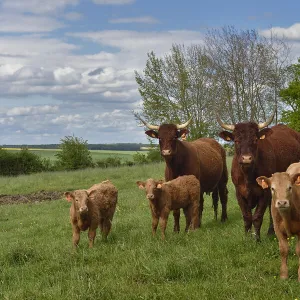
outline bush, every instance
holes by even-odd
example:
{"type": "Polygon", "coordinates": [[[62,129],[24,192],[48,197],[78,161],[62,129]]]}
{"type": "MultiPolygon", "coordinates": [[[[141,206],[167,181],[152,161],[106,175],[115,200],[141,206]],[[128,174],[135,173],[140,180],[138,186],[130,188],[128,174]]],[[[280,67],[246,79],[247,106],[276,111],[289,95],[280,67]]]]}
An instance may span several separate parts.
{"type": "Polygon", "coordinates": [[[121,159],[119,157],[115,156],[113,157],[109,157],[105,159],[98,160],[96,161],[96,165],[101,168],[113,167],[117,167],[121,166],[121,159]]]}
{"type": "Polygon", "coordinates": [[[61,151],[56,154],[57,160],[56,164],[58,169],[67,170],[71,170],[82,169],[94,166],[93,163],[91,154],[87,147],[88,145],[86,140],[85,142],[82,138],[78,138],[74,136],[67,136],[61,140],[61,144],[58,146],[61,151]]]}
{"type": "Polygon", "coordinates": [[[14,153],[0,148],[0,175],[5,176],[14,176],[24,174],[28,174],[45,171],[49,171],[50,164],[48,160],[43,159],[39,156],[31,152],[27,149],[23,149],[18,152],[14,153]]]}

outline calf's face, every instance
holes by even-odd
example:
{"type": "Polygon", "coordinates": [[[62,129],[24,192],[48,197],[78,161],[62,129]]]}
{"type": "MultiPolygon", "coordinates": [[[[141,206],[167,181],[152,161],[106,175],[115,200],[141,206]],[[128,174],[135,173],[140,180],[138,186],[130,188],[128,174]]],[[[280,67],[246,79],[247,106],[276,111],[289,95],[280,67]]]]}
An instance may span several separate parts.
{"type": "Polygon", "coordinates": [[[88,206],[89,196],[86,190],[75,190],[77,191],[69,192],[65,192],[64,194],[67,201],[72,202],[73,202],[76,210],[80,214],[86,214],[88,211],[88,206]]]}
{"type": "Polygon", "coordinates": [[[159,180],[149,179],[144,182],[142,181],[137,181],[136,183],[140,189],[141,189],[145,190],[146,196],[150,201],[155,199],[160,195],[162,183],[163,183],[163,180],[159,180]]]}
{"type": "Polygon", "coordinates": [[[271,189],[272,197],[272,204],[281,212],[289,210],[291,206],[292,195],[293,189],[293,185],[300,185],[300,174],[296,174],[291,176],[287,173],[283,172],[281,173],[273,173],[272,177],[268,178],[264,176],[258,177],[256,180],[259,185],[264,189],[269,188],[271,189]]]}

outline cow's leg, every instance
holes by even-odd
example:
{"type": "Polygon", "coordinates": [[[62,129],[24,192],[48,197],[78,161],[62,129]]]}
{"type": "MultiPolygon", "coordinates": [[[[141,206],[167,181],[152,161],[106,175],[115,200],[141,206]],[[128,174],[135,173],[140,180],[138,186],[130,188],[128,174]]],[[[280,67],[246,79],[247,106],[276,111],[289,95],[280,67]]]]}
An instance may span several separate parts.
{"type": "Polygon", "coordinates": [[[281,257],[280,277],[282,279],[287,279],[288,277],[288,270],[287,261],[289,248],[288,241],[286,236],[283,236],[281,233],[276,235],[279,241],[279,249],[281,257]]]}
{"type": "Polygon", "coordinates": [[[213,204],[214,212],[214,216],[215,220],[217,220],[218,208],[218,199],[219,201],[218,192],[218,187],[217,187],[213,190],[212,195],[213,204]]]}
{"type": "Polygon", "coordinates": [[[167,223],[169,212],[168,210],[164,210],[161,214],[159,221],[161,230],[161,235],[163,240],[165,240],[165,232],[167,224],[167,223]]]}
{"type": "Polygon", "coordinates": [[[222,182],[219,186],[218,188],[221,205],[222,207],[221,222],[225,222],[227,219],[227,210],[228,194],[228,190],[226,185],[227,184],[222,182]]]}
{"type": "Polygon", "coordinates": [[[199,194],[193,201],[191,207],[191,229],[193,229],[193,230],[199,227],[199,194]]]}
{"type": "Polygon", "coordinates": [[[247,234],[247,233],[251,232],[252,222],[252,214],[251,210],[248,206],[248,204],[247,199],[245,199],[240,195],[238,191],[236,191],[236,197],[241,210],[244,222],[245,233],[247,234]]]}
{"type": "Polygon", "coordinates": [[[105,242],[107,239],[107,237],[111,229],[112,223],[111,219],[107,217],[108,218],[105,218],[103,222],[102,237],[105,242]]]}
{"type": "Polygon", "coordinates": [[[191,223],[192,207],[192,205],[190,205],[184,208],[183,209],[185,215],[186,223],[185,232],[186,232],[190,229],[191,223]]]}
{"type": "Polygon", "coordinates": [[[90,226],[89,229],[88,234],[89,244],[89,248],[92,248],[94,244],[94,240],[96,235],[96,230],[97,226],[96,228],[92,228],[92,226],[90,226]]]}
{"type": "Polygon", "coordinates": [[[255,231],[255,237],[257,241],[260,241],[260,234],[261,226],[263,221],[263,217],[267,207],[267,204],[264,198],[265,197],[260,197],[258,203],[257,208],[256,206],[255,212],[252,219],[255,231]]]}
{"type": "Polygon", "coordinates": [[[72,238],[73,242],[73,246],[76,248],[78,246],[80,239],[80,230],[78,226],[73,224],[72,223],[72,228],[73,234],[72,238]]]}
{"type": "Polygon", "coordinates": [[[300,283],[300,234],[298,234],[296,248],[296,253],[298,257],[298,280],[300,283]]]}
{"type": "Polygon", "coordinates": [[[176,210],[173,211],[174,223],[174,232],[179,232],[180,230],[180,226],[179,222],[180,218],[180,209],[176,210]]]}
{"type": "Polygon", "coordinates": [[[159,217],[153,214],[152,215],[152,236],[155,236],[159,220],[159,217]]]}
{"type": "Polygon", "coordinates": [[[203,192],[200,193],[199,209],[199,227],[201,226],[202,220],[203,207],[204,203],[204,199],[203,192]]]}

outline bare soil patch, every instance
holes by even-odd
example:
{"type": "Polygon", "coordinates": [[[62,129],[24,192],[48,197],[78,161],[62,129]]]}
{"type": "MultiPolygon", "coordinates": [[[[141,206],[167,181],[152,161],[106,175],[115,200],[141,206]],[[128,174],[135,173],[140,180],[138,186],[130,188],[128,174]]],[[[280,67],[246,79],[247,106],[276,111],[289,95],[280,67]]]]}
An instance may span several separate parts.
{"type": "Polygon", "coordinates": [[[0,205],[12,204],[29,203],[35,203],[45,201],[49,201],[61,199],[63,198],[63,192],[55,191],[46,191],[42,190],[42,191],[35,192],[30,194],[21,195],[21,194],[12,195],[8,195],[0,194],[0,205]]]}

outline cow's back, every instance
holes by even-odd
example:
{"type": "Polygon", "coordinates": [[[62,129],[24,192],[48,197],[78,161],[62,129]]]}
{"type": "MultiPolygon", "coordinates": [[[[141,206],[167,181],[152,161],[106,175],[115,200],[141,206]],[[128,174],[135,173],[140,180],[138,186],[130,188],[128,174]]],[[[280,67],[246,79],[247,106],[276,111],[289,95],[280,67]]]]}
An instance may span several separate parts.
{"type": "Polygon", "coordinates": [[[221,178],[225,176],[224,181],[225,179],[227,183],[228,174],[227,173],[226,158],[226,154],[224,149],[218,142],[213,139],[207,138],[201,138],[192,142],[191,142],[197,150],[200,172],[200,181],[201,187],[203,192],[212,192],[220,180],[221,178]]]}
{"type": "Polygon", "coordinates": [[[293,163],[300,161],[300,134],[292,129],[284,125],[277,125],[272,127],[273,132],[270,136],[265,139],[259,140],[259,146],[258,151],[259,159],[257,165],[258,171],[257,173],[259,176],[264,175],[270,177],[273,173],[278,172],[285,172],[289,166],[293,163]]]}

